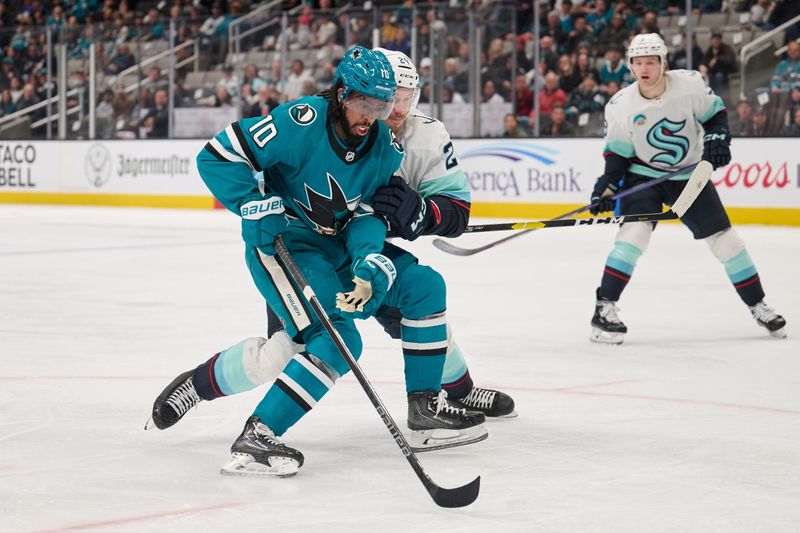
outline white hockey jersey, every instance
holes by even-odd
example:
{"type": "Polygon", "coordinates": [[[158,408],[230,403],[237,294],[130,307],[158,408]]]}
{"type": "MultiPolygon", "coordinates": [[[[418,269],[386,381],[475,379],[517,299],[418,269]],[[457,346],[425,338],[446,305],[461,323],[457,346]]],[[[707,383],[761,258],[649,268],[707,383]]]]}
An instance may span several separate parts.
{"type": "MultiPolygon", "coordinates": [[[[633,160],[628,171],[645,176],[656,177],[700,161],[703,151],[703,123],[725,108],[721,98],[710,89],[697,71],[677,70],[665,72],[667,89],[659,98],[647,99],[640,94],[637,82],[621,90],[605,106],[605,150],[633,160]]],[[[689,173],[673,179],[688,179],[689,173]]]]}
{"type": "Polygon", "coordinates": [[[437,195],[446,196],[468,203],[470,202],[470,192],[468,183],[449,135],[443,123],[435,119],[425,116],[415,110],[406,119],[399,140],[406,150],[400,167],[396,173],[402,177],[425,198],[437,195]]]}

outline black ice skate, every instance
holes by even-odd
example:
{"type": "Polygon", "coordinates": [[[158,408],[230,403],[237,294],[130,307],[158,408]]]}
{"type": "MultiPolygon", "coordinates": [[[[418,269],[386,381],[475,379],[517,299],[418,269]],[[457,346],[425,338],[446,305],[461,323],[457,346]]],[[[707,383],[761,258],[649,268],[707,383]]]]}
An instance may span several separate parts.
{"type": "Polygon", "coordinates": [[[166,387],[154,402],[151,417],[145,425],[145,431],[156,427],[162,430],[170,427],[177,423],[188,411],[202,400],[198,395],[192,380],[193,369],[181,374],[166,387]]]}
{"type": "Polygon", "coordinates": [[[598,299],[596,303],[595,313],[591,320],[592,330],[590,340],[594,342],[612,344],[620,344],[624,341],[624,336],[627,332],[627,328],[617,315],[618,311],[616,302],[604,299],[598,299]]]}
{"type": "Polygon", "coordinates": [[[477,387],[473,387],[467,396],[462,398],[449,400],[454,406],[483,413],[485,417],[498,418],[510,418],[518,416],[515,410],[515,405],[514,401],[510,396],[499,391],[477,387]]]}
{"type": "Polygon", "coordinates": [[[778,338],[786,338],[785,326],[786,322],[784,318],[778,314],[762,300],[753,306],[749,306],[752,315],[758,324],[768,330],[771,336],[778,338]]]}
{"type": "Polygon", "coordinates": [[[483,424],[485,417],[482,413],[457,407],[447,400],[447,393],[443,390],[438,393],[431,390],[408,393],[408,427],[412,430],[410,439],[411,449],[417,452],[429,451],[465,445],[481,441],[488,437],[488,433],[483,424]]]}
{"type": "Polygon", "coordinates": [[[301,452],[282,443],[266,425],[256,416],[251,416],[246,422],[243,432],[236,440],[231,447],[232,456],[229,462],[221,468],[220,473],[226,475],[249,476],[274,476],[283,477],[295,475],[304,462],[304,457],[301,452]]]}

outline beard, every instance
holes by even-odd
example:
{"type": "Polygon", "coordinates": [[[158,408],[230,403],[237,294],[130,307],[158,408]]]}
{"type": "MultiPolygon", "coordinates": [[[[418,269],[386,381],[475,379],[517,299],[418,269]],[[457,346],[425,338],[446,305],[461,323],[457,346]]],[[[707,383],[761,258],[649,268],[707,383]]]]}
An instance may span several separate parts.
{"type": "Polygon", "coordinates": [[[359,135],[356,131],[359,126],[363,126],[367,128],[367,134],[368,134],[374,124],[366,120],[364,120],[357,122],[351,123],[345,115],[344,118],[345,126],[344,130],[346,143],[350,145],[357,145],[367,136],[365,135],[359,135]]]}

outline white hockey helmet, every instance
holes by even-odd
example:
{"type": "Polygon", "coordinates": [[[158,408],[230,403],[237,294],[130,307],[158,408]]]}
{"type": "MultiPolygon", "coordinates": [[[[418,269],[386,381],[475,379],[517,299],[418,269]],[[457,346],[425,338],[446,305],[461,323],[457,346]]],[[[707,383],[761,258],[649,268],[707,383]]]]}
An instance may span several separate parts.
{"type": "MultiPolygon", "coordinates": [[[[396,83],[398,88],[412,89],[412,94],[408,108],[413,109],[418,103],[420,93],[419,86],[419,76],[416,68],[410,58],[405,54],[401,52],[378,47],[372,50],[382,52],[386,56],[392,67],[396,83]]],[[[395,107],[398,103],[402,104],[401,102],[396,102],[395,107]]]]}
{"type": "Polygon", "coordinates": [[[657,33],[649,33],[636,35],[631,42],[627,51],[627,66],[633,73],[632,64],[632,59],[636,57],[657,56],[660,58],[662,74],[666,67],[666,61],[668,50],[662,38],[657,33]]]}

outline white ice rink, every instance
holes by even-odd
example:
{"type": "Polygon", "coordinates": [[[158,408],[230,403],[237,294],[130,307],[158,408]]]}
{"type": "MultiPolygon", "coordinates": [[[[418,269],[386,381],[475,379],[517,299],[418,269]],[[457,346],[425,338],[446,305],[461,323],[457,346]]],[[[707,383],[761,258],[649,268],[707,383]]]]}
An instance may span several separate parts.
{"type": "MultiPolygon", "coordinates": [[[[788,319],[788,340],[775,340],[755,324],[711,253],[679,224],[659,227],[620,305],[630,332],[622,347],[598,346],[587,341],[596,287],[615,229],[594,227],[542,230],[468,259],[445,255],[423,238],[409,248],[444,273],[449,289],[448,315],[478,384],[510,392],[521,415],[516,419],[489,422],[489,439],[477,445],[418,455],[430,476],[443,487],[462,485],[480,473],[482,482],[479,500],[465,509],[448,510],[435,507],[352,376],[344,377],[326,399],[284,437],[306,455],[306,465],[288,480],[231,478],[218,475],[230,445],[266,388],[200,405],[170,431],[142,431],[154,398],[174,376],[243,338],[264,334],[263,305],[244,265],[237,218],[229,213],[135,209],[0,206],[0,531],[216,532],[220,531],[397,532],[796,532],[800,530],[800,273],[800,229],[739,226],[764,283],[768,302],[788,319]]],[[[366,341],[362,365],[398,423],[404,426],[406,409],[400,347],[371,322],[359,324],[366,341]]],[[[458,244],[477,245],[503,234],[459,238],[458,244]]]]}

